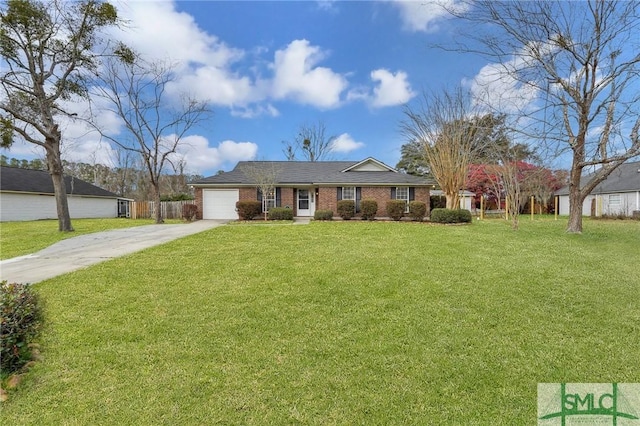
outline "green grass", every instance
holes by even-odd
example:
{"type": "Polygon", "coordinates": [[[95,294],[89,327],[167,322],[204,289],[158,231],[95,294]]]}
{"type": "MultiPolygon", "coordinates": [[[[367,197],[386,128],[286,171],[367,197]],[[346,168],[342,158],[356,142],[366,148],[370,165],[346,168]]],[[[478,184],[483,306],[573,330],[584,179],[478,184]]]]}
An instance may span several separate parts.
{"type": "MultiPolygon", "coordinates": [[[[156,223],[151,219],[140,219],[110,218],[106,219],[75,219],[71,221],[75,232],[58,232],[58,220],[48,220],[17,222],[0,222],[0,260],[33,253],[49,246],[58,241],[75,236],[114,229],[146,225],[156,223]]],[[[180,220],[167,220],[166,223],[180,223],[180,220]]]]}
{"type": "Polygon", "coordinates": [[[640,222],[586,221],[584,235],[565,234],[565,221],[522,221],[520,232],[511,231],[509,223],[496,219],[465,226],[436,226],[424,224],[343,222],[315,223],[305,226],[228,226],[215,229],[38,284],[37,288],[46,303],[49,325],[42,340],[44,360],[32,369],[1,410],[0,424],[266,424],[357,425],[421,424],[508,425],[535,424],[537,382],[640,382],[640,277],[640,222]]]}

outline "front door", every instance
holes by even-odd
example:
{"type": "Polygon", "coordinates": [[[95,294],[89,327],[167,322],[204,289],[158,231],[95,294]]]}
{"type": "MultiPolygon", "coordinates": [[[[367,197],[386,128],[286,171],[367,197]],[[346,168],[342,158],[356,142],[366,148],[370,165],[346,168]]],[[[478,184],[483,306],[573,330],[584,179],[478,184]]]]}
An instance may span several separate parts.
{"type": "Polygon", "coordinates": [[[313,191],[306,189],[297,189],[297,216],[313,216],[315,208],[315,204],[314,195],[313,191]]]}

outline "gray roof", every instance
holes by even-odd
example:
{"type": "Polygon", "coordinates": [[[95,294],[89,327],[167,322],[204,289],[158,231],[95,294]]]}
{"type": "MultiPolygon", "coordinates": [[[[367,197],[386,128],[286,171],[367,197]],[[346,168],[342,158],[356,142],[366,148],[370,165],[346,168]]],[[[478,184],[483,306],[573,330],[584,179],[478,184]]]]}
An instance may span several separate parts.
{"type": "MultiPolygon", "coordinates": [[[[40,194],[53,194],[54,190],[52,180],[50,174],[46,171],[25,169],[5,166],[0,166],[0,190],[5,191],[20,192],[40,194]]],[[[79,179],[65,176],[66,191],[68,195],[76,195],[100,197],[113,198],[119,198],[116,194],[79,179]]]]}
{"type": "Polygon", "coordinates": [[[431,181],[424,178],[398,172],[393,169],[374,159],[369,159],[362,161],[321,161],[317,162],[299,161],[240,161],[233,170],[205,178],[192,183],[196,186],[254,186],[255,182],[242,171],[248,168],[258,168],[264,167],[268,170],[277,170],[277,185],[389,185],[420,186],[433,185],[431,181]],[[368,160],[390,169],[386,171],[366,171],[346,170],[351,167],[368,160]]]}
{"type": "MultiPolygon", "coordinates": [[[[624,163],[618,167],[602,182],[597,185],[591,193],[595,195],[600,194],[630,192],[640,191],[640,161],[624,163]]],[[[565,195],[569,194],[569,187],[567,186],[555,192],[558,195],[565,195]]],[[[593,174],[582,176],[581,182],[588,182],[593,178],[593,174]]]]}

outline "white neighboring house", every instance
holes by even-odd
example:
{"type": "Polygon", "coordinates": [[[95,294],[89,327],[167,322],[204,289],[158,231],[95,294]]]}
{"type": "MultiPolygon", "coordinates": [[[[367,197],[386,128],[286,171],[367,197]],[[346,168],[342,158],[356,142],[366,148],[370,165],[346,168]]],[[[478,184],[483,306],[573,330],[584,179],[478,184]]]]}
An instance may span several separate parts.
{"type": "MultiPolygon", "coordinates": [[[[622,214],[626,216],[632,216],[634,211],[640,211],[640,161],[623,164],[613,171],[604,181],[597,185],[591,193],[585,199],[583,203],[583,215],[588,216],[617,215],[622,214]]],[[[567,186],[557,191],[556,194],[559,198],[559,215],[569,215],[569,191],[567,186]]],[[[587,182],[590,178],[590,174],[582,177],[587,182]]]]}
{"type": "MultiPolygon", "coordinates": [[[[460,209],[465,209],[471,211],[475,211],[475,207],[473,206],[473,202],[475,194],[472,192],[463,190],[459,192],[460,205],[460,209]]],[[[433,196],[445,196],[444,192],[439,189],[434,189],[429,192],[433,196]]]]}
{"type": "MultiPolygon", "coordinates": [[[[0,166],[0,221],[24,221],[46,219],[57,219],[57,212],[52,181],[48,171],[33,170],[2,166],[0,166]]],[[[65,181],[71,218],[113,218],[119,216],[119,208],[123,207],[117,195],[84,181],[66,176],[65,181]]]]}

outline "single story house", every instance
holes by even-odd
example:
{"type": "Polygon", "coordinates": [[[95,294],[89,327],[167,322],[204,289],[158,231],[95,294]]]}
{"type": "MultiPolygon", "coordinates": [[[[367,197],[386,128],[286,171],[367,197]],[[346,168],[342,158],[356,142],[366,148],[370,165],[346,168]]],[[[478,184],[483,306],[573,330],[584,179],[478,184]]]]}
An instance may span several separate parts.
{"type": "Polygon", "coordinates": [[[262,202],[264,211],[274,206],[293,208],[295,217],[313,217],[316,210],[330,210],[337,216],[337,201],[350,198],[356,202],[356,216],[358,216],[359,201],[363,199],[375,199],[378,204],[378,217],[386,217],[386,202],[392,199],[401,199],[406,201],[417,200],[426,203],[428,209],[430,190],[433,183],[423,178],[402,173],[372,157],[361,161],[321,161],[317,162],[295,161],[240,161],[233,170],[199,180],[193,183],[196,202],[199,208],[198,217],[205,219],[237,219],[236,202],[243,200],[258,200],[262,202]],[[275,190],[269,194],[261,194],[257,182],[270,175],[274,178],[275,190]],[[264,176],[259,176],[262,169],[264,176]]]}
{"type": "MultiPolygon", "coordinates": [[[[0,166],[0,221],[22,221],[46,219],[57,219],[57,211],[52,180],[50,175],[47,171],[24,169],[12,167],[0,166]]],[[[123,208],[127,202],[113,193],[81,180],[65,175],[65,181],[70,214],[71,218],[107,218],[119,216],[119,207],[123,208]]]]}
{"type": "MultiPolygon", "coordinates": [[[[614,170],[606,179],[596,186],[593,190],[585,199],[583,203],[583,215],[591,215],[595,216],[610,215],[619,215],[632,216],[634,211],[640,211],[640,161],[624,163],[614,170]]],[[[569,215],[569,190],[568,186],[557,191],[556,194],[559,199],[559,214],[564,215],[569,215]]],[[[586,175],[581,178],[587,183],[591,178],[590,175],[586,175]]]]}

